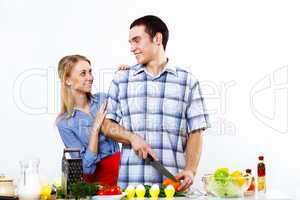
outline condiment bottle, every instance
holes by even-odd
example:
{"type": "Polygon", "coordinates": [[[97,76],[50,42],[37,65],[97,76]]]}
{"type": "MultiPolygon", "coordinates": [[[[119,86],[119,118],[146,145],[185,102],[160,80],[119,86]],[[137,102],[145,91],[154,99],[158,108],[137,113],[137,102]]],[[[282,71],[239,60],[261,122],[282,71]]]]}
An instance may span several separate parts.
{"type": "Polygon", "coordinates": [[[259,193],[265,193],[266,191],[266,169],[264,161],[264,156],[259,156],[259,161],[257,167],[257,177],[258,175],[257,182],[257,188],[259,193]]]}
{"type": "Polygon", "coordinates": [[[251,176],[252,177],[251,181],[250,185],[248,189],[245,193],[246,196],[251,196],[255,194],[255,180],[254,176],[252,176],[252,175],[251,173],[251,169],[246,169],[246,176],[251,176]]]}

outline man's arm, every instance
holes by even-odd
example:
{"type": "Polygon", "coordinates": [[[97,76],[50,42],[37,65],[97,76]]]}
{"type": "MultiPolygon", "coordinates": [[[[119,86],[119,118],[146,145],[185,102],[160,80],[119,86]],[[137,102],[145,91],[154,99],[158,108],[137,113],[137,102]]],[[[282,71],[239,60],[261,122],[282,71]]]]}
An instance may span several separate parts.
{"type": "Polygon", "coordinates": [[[104,135],[118,142],[125,144],[131,144],[131,138],[133,134],[128,131],[122,126],[110,119],[108,119],[106,118],[103,123],[101,127],[101,131],[105,134],[104,135]]]}
{"type": "Polygon", "coordinates": [[[203,136],[202,136],[204,131],[202,129],[198,129],[189,134],[189,138],[188,139],[185,153],[186,163],[185,169],[176,175],[177,180],[182,180],[181,183],[180,187],[178,188],[180,191],[184,191],[188,189],[193,183],[196,173],[201,155],[203,143],[203,136]]]}
{"type": "Polygon", "coordinates": [[[194,178],[196,173],[202,150],[203,136],[202,136],[205,129],[209,128],[210,126],[208,114],[202,93],[200,88],[200,84],[195,77],[191,75],[190,78],[190,91],[188,103],[186,110],[186,117],[189,131],[188,136],[187,145],[185,151],[186,165],[184,170],[180,172],[176,176],[178,180],[182,180],[179,190],[185,190],[189,188],[193,183],[194,178]]]}
{"type": "Polygon", "coordinates": [[[154,152],[146,141],[138,135],[131,132],[125,129],[125,128],[114,121],[106,118],[103,123],[101,127],[101,129],[105,136],[106,136],[118,142],[125,144],[131,144],[131,145],[134,150],[140,157],[145,159],[146,158],[148,153],[153,156],[154,159],[157,160],[157,158],[154,152]]]}
{"type": "Polygon", "coordinates": [[[186,165],[185,170],[187,170],[192,171],[195,176],[198,166],[202,151],[203,140],[203,136],[202,136],[204,131],[202,130],[197,130],[190,134],[187,142],[186,153],[186,165]]]}

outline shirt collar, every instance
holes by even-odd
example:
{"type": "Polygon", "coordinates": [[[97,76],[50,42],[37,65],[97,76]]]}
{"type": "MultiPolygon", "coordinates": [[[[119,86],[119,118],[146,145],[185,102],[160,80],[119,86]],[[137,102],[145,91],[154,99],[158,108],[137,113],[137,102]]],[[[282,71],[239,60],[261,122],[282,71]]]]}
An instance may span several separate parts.
{"type": "MultiPolygon", "coordinates": [[[[98,103],[99,102],[99,98],[98,100],[95,95],[91,94],[90,99],[91,107],[94,103],[98,103]]],[[[71,112],[71,117],[74,117],[78,109],[76,108],[74,108],[71,112]]]]}
{"type": "Polygon", "coordinates": [[[169,60],[165,67],[165,69],[166,71],[171,73],[175,75],[176,77],[177,75],[177,70],[174,64],[170,63],[170,62],[169,60]]]}
{"type": "Polygon", "coordinates": [[[134,76],[138,74],[143,71],[144,71],[144,67],[145,68],[143,65],[139,64],[135,66],[135,69],[134,76]]]}
{"type": "Polygon", "coordinates": [[[76,109],[73,109],[71,113],[71,117],[74,117],[76,113],[76,109]]]}
{"type": "MultiPolygon", "coordinates": [[[[166,71],[176,76],[177,76],[177,71],[175,65],[171,63],[169,59],[168,60],[168,61],[163,70],[161,73],[161,74],[165,71],[166,71]]],[[[136,71],[134,72],[134,76],[144,71],[145,71],[145,66],[140,64],[138,65],[136,65],[135,69],[136,71]]]]}
{"type": "Polygon", "coordinates": [[[90,98],[91,102],[91,104],[96,103],[100,102],[99,101],[98,97],[97,99],[95,95],[91,94],[90,98]]]}

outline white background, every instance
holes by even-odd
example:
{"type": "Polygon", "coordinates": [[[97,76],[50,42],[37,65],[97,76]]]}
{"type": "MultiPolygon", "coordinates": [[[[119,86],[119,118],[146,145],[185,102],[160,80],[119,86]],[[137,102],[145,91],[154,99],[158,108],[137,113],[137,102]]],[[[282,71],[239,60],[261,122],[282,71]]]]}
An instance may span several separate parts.
{"type": "Polygon", "coordinates": [[[54,123],[59,107],[59,81],[56,74],[57,64],[61,57],[70,54],[83,54],[92,60],[95,79],[94,92],[107,90],[117,65],[121,63],[135,64],[134,57],[129,53],[128,32],[130,23],[135,19],[147,14],[159,15],[168,25],[170,32],[167,54],[170,59],[192,72],[201,82],[211,116],[212,128],[206,133],[203,151],[196,179],[195,187],[199,186],[202,174],[211,172],[218,167],[228,167],[232,170],[250,168],[256,173],[257,156],[263,154],[266,161],[268,190],[278,189],[295,198],[299,198],[300,183],[299,172],[300,168],[299,155],[300,138],[297,123],[299,80],[298,75],[300,48],[299,30],[300,8],[298,1],[185,1],[127,1],[34,1],[0,0],[0,23],[1,107],[0,172],[12,178],[18,178],[20,169],[19,160],[35,157],[41,158],[40,173],[42,179],[51,183],[55,178],[60,176],[60,165],[63,146],[54,123]]]}

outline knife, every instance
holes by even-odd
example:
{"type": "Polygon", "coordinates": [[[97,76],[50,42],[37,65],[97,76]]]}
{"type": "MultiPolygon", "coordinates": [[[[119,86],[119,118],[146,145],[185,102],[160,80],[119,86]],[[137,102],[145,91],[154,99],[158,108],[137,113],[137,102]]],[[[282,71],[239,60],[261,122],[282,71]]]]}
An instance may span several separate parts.
{"type": "Polygon", "coordinates": [[[18,200],[18,198],[13,196],[0,196],[0,199],[3,200],[18,200]]]}
{"type": "Polygon", "coordinates": [[[173,180],[174,181],[178,182],[178,181],[172,173],[168,170],[158,161],[154,160],[154,158],[149,154],[148,153],[146,160],[145,158],[146,163],[148,163],[153,167],[162,175],[166,176],[168,178],[173,180]]]}

